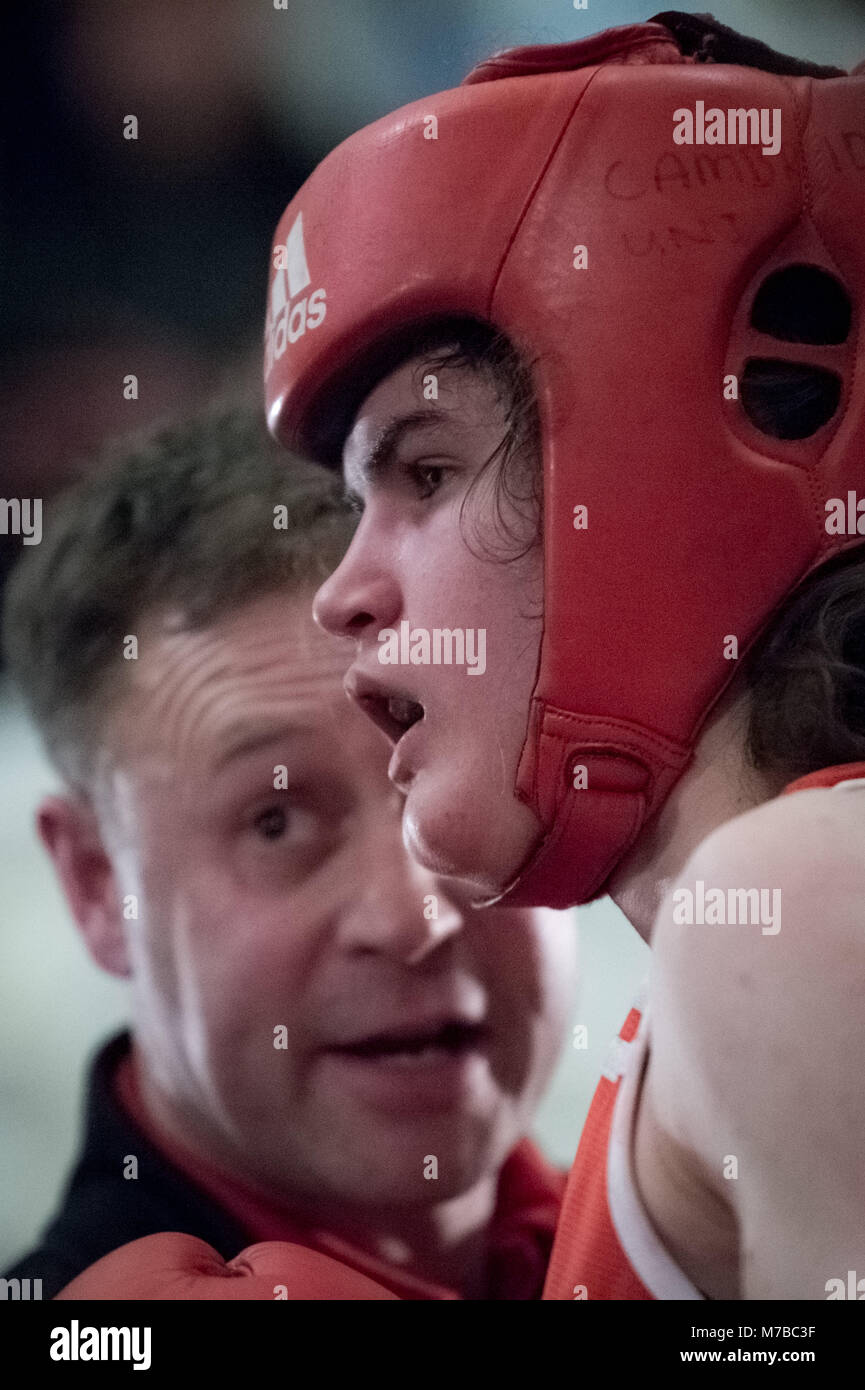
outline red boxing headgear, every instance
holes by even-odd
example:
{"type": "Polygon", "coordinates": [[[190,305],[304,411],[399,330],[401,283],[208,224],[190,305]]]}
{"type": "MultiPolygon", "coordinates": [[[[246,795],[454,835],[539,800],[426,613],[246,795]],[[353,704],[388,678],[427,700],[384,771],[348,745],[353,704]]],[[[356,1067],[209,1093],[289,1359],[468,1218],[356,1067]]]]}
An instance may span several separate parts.
{"type": "Polygon", "coordinates": [[[664,22],[613,29],[582,42],[511,51],[480,65],[459,88],[410,105],[354,135],[327,157],[292,201],[277,228],[266,337],[268,419],[281,441],[334,465],[341,440],[332,433],[346,389],[373,386],[377,354],[401,329],[434,318],[471,315],[502,330],[534,365],[545,474],[545,627],[516,790],[545,826],[542,839],[505,896],[509,902],[565,906],[592,900],[688,764],[701,724],[736,670],[732,637],[742,657],[786,597],[812,570],[865,535],[827,532],[827,502],[865,492],[865,360],[856,369],[865,299],[865,76],[815,69],[743,39],[730,59],[730,32],[692,16],[663,16],[664,22]],[[797,377],[797,403],[780,427],[766,411],[778,366],[797,377]],[[796,311],[806,295],[811,316],[796,311]]]}

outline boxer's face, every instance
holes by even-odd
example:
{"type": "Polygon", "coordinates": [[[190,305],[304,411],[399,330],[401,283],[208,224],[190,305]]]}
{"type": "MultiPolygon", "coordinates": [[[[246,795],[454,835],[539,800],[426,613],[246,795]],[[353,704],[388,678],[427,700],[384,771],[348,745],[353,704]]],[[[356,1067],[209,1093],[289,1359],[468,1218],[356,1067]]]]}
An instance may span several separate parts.
{"type": "Polygon", "coordinates": [[[469,369],[451,368],[438,374],[438,400],[423,400],[424,363],[415,358],[383,380],[361,406],[344,449],[345,484],[363,502],[363,516],[345,560],[316,595],[316,618],[328,631],[355,639],[356,652],[347,687],[394,743],[389,775],[405,794],[404,835],[417,859],[437,872],[470,880],[483,894],[503,888],[521,867],[542,829],[533,812],[516,798],[514,788],[536,673],[542,628],[542,554],[538,545],[521,559],[502,559],[502,532],[519,523],[494,493],[495,463],[469,497],[467,492],[506,432],[505,414],[492,383],[469,369]],[[471,673],[468,665],[436,663],[432,637],[436,628],[485,635],[485,670],[471,673]],[[401,664],[383,664],[382,630],[401,628],[429,631],[431,661],[413,663],[411,647],[395,652],[401,664]]]}
{"type": "Polygon", "coordinates": [[[123,924],[135,1003],[136,1032],[148,1061],[150,1097],[180,1139],[196,1136],[207,1151],[298,1200],[307,1195],[314,1212],[388,1204],[432,1205],[493,1171],[523,1130],[554,1062],[570,1002],[574,944],[568,917],[548,912],[472,913],[406,854],[400,835],[401,798],[387,779],[387,753],[379,732],[343,694],[347,647],[312,624],[309,599],[277,595],[257,600],[198,634],[159,627],[140,636],[139,660],[109,726],[110,774],[103,821],[118,896],[136,895],[138,917],[123,924]],[[423,1175],[429,1155],[437,1158],[438,1179],[423,1175]]]}

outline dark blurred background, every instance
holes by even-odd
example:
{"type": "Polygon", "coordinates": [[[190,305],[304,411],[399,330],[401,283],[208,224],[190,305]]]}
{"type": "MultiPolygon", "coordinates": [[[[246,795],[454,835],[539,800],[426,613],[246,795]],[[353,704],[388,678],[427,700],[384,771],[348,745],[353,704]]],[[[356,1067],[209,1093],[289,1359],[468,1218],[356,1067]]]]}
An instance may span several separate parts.
{"type": "MultiPolygon", "coordinates": [[[[47,496],[105,439],[259,379],[258,351],[270,238],[281,211],[304,177],[329,148],[352,130],[405,102],[458,82],[475,60],[501,45],[569,40],[611,25],[650,17],[652,0],[589,0],[588,10],[575,10],[570,0],[290,0],[284,11],[266,0],[35,0],[5,7],[4,172],[0,273],[0,496],[47,496]],[[138,377],[138,400],[124,400],[123,379],[132,372],[138,377]],[[138,117],[138,140],[123,139],[124,116],[138,117]]],[[[714,0],[717,18],[803,56],[848,66],[865,56],[865,0],[714,0]]],[[[16,547],[2,537],[0,563],[8,565],[16,547]]]]}
{"type": "MultiPolygon", "coordinates": [[[[285,204],[317,161],[349,132],[406,102],[457,83],[476,61],[502,46],[574,40],[610,26],[644,20],[666,6],[649,0],[589,0],[588,10],[576,10],[571,0],[290,0],[283,11],[262,0],[6,0],[2,18],[0,105],[3,151],[0,197],[0,497],[48,498],[110,438],[194,409],[219,394],[260,390],[260,347],[271,236],[285,204]],[[123,381],[131,373],[138,378],[138,400],[124,400],[123,381]],[[127,115],[138,117],[138,140],[122,138],[127,115]]],[[[4,982],[0,1027],[0,1173],[8,1199],[0,1213],[0,1262],[25,1246],[51,1204],[75,1143],[83,1062],[94,1044],[125,1018],[124,988],[89,965],[32,829],[32,808],[54,779],[22,714],[0,678],[0,974],[4,982]]],[[[584,976],[576,1020],[590,1027],[588,1051],[567,1050],[537,1127],[548,1153],[567,1163],[609,1042],[646,967],[646,949],[607,899],[580,913],[584,976]]],[[[865,58],[865,0],[703,0],[719,20],[793,54],[849,68],[865,58]]],[[[0,534],[0,582],[17,554],[18,540],[0,534]]]]}

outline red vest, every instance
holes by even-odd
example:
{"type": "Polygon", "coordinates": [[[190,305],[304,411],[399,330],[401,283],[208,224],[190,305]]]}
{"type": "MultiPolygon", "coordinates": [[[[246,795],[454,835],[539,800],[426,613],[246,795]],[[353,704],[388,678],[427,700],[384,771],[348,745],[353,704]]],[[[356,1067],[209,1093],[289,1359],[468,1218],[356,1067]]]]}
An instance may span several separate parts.
{"type": "MultiPolygon", "coordinates": [[[[543,1295],[545,1300],[616,1300],[697,1299],[702,1297],[674,1262],[654,1230],[640,1202],[631,1168],[631,1139],[648,1048],[641,1009],[635,1006],[629,1013],[595,1093],[568,1181],[543,1295]]],[[[814,788],[836,787],[865,777],[865,763],[855,763],[816,771],[788,785],[782,794],[814,788]]]]}

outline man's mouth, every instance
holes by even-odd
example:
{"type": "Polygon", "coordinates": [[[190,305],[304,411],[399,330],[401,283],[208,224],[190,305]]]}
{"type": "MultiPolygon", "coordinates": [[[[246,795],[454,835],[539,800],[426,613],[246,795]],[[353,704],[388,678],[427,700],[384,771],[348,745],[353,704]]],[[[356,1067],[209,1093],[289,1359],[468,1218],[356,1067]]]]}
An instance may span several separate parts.
{"type": "Polygon", "coordinates": [[[480,1025],[456,1021],[417,1031],[400,1030],[373,1035],[353,1043],[329,1049],[344,1056],[371,1061],[380,1061],[408,1067],[425,1065],[463,1056],[478,1050],[486,1039],[486,1030],[480,1025]]]}
{"type": "Polygon", "coordinates": [[[374,723],[383,730],[395,746],[405,733],[416,723],[424,719],[425,710],[423,705],[404,692],[393,692],[366,677],[349,673],[346,683],[346,690],[374,723]]]}

